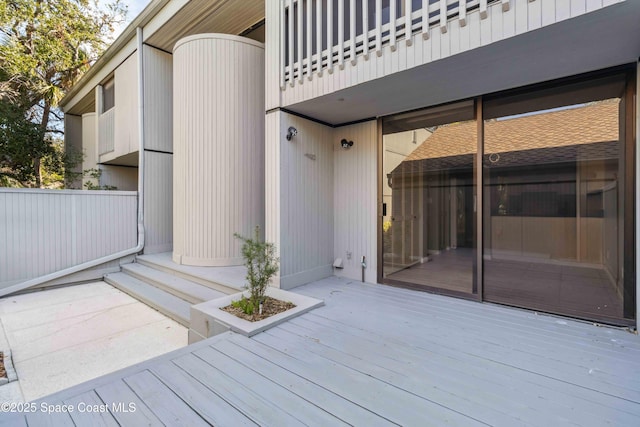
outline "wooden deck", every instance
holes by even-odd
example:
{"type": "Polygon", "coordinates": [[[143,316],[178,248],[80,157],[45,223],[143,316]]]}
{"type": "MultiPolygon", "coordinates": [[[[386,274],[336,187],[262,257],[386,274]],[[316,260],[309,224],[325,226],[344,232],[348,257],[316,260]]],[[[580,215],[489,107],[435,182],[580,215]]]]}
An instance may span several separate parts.
{"type": "Polygon", "coordinates": [[[135,426],[146,425],[256,425],[273,426],[300,425],[441,425],[640,426],[640,338],[628,332],[489,304],[482,304],[407,290],[330,278],[296,289],[300,293],[326,300],[325,306],[249,339],[230,332],[45,398],[35,404],[74,404],[75,413],[31,414],[20,418],[0,417],[0,424],[9,425],[111,425],[135,426]],[[81,403],[135,405],[135,412],[79,413],[81,403]]]}

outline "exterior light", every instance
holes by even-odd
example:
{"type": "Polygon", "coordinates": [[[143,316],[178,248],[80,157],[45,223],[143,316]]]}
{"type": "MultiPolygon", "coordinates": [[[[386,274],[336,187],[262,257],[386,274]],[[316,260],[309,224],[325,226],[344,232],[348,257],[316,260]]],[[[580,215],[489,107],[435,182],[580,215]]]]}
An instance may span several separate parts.
{"type": "Polygon", "coordinates": [[[292,126],[290,127],[289,127],[287,132],[286,139],[290,142],[292,138],[297,135],[298,132],[296,128],[292,126]]]}

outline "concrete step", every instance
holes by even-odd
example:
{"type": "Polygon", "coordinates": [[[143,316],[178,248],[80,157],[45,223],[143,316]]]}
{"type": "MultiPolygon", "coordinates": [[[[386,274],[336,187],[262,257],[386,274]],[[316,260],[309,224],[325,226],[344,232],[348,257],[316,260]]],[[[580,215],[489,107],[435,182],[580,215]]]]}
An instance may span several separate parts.
{"type": "Polygon", "coordinates": [[[193,304],[197,304],[228,295],[220,291],[182,278],[139,263],[132,264],[127,264],[122,266],[122,271],[142,281],[157,287],[193,304]]]}
{"type": "Polygon", "coordinates": [[[106,275],[103,280],[115,287],[141,301],[183,325],[189,328],[190,320],[190,311],[191,303],[156,287],[146,283],[123,272],[119,272],[106,275]]]}
{"type": "Polygon", "coordinates": [[[145,255],[136,257],[136,263],[164,272],[210,288],[223,293],[227,295],[243,291],[244,289],[243,285],[245,280],[246,270],[243,266],[223,267],[196,267],[176,264],[172,261],[170,252],[161,254],[145,255]]]}

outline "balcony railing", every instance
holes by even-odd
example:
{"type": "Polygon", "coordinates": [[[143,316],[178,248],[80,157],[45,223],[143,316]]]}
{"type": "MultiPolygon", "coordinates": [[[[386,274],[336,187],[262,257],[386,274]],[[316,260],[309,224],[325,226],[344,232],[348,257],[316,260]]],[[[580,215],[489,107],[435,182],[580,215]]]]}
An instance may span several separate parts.
{"type": "Polygon", "coordinates": [[[447,23],[455,18],[461,27],[466,25],[468,13],[479,10],[481,19],[487,18],[487,6],[500,1],[503,11],[509,10],[511,0],[292,0],[281,0],[280,51],[281,64],[280,87],[284,90],[287,84],[303,83],[305,77],[312,80],[314,73],[321,77],[325,69],[330,75],[336,66],[342,69],[348,60],[355,66],[360,58],[367,60],[371,54],[382,55],[384,45],[395,51],[398,43],[403,42],[411,46],[413,34],[421,34],[424,39],[429,38],[430,31],[447,32],[447,23]]]}
{"type": "Polygon", "coordinates": [[[107,111],[99,115],[98,124],[99,128],[98,137],[98,143],[99,155],[101,155],[114,151],[115,147],[115,106],[107,111]]]}

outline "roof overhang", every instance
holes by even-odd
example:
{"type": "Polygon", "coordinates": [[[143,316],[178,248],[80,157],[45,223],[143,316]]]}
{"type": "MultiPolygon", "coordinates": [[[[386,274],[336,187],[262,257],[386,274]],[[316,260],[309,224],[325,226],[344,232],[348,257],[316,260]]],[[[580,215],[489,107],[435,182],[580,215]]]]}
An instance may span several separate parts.
{"type": "Polygon", "coordinates": [[[60,102],[60,107],[66,112],[72,114],[81,114],[87,111],[88,99],[92,99],[94,87],[109,77],[118,66],[137,50],[136,31],[138,27],[143,28],[144,43],[170,53],[176,41],[190,35],[204,33],[221,33],[238,35],[247,29],[264,20],[264,0],[153,0],[128,26],[123,32],[73,87],[60,102]]]}

